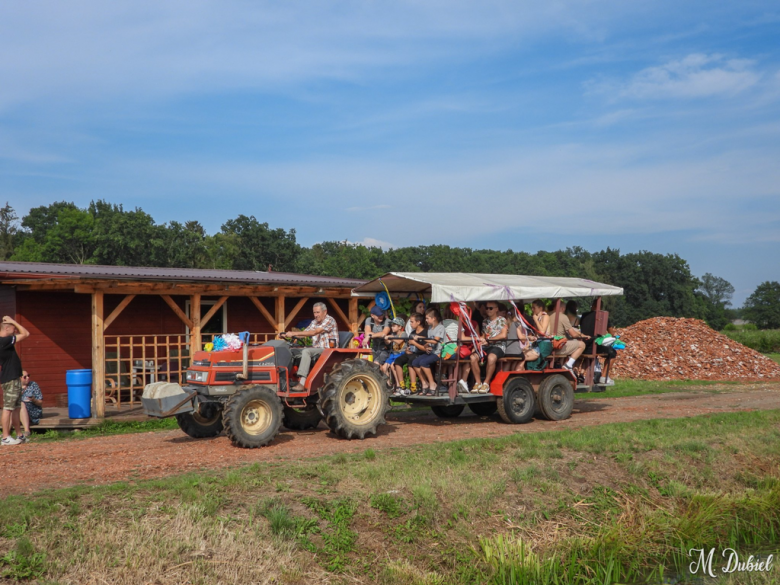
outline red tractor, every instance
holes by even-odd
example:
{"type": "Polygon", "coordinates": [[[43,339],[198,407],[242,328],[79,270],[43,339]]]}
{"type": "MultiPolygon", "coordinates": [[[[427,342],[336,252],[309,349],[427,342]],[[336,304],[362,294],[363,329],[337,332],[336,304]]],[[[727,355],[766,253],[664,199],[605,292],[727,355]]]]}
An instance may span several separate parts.
{"type": "Polygon", "coordinates": [[[378,425],[385,423],[385,415],[390,406],[386,378],[372,360],[370,350],[348,348],[353,334],[341,331],[338,348],[325,349],[312,366],[302,392],[291,391],[298,381],[296,374],[299,351],[303,348],[282,340],[273,340],[260,345],[244,345],[242,350],[204,351],[196,352],[191,366],[186,373],[186,385],[163,382],[151,383],[145,388],[142,399],[146,414],[157,417],[175,416],[180,427],[187,435],[196,438],[215,437],[224,430],[234,445],[249,448],[262,447],[273,441],[282,425],[293,430],[313,429],[323,419],[334,434],[346,439],[362,439],[367,435],[376,434],[378,425]]]}

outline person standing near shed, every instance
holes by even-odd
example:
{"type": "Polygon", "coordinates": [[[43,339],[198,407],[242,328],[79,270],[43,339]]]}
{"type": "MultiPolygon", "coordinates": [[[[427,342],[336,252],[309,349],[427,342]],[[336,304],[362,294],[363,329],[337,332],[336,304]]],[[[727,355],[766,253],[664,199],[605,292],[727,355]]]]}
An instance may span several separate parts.
{"type": "Polygon", "coordinates": [[[10,434],[12,423],[15,428],[18,437],[22,436],[20,413],[22,394],[22,375],[23,371],[21,361],[15,349],[16,345],[30,336],[29,331],[8,316],[4,316],[0,325],[0,382],[3,390],[2,435],[1,445],[17,445],[23,441],[11,438],[10,434]]]}

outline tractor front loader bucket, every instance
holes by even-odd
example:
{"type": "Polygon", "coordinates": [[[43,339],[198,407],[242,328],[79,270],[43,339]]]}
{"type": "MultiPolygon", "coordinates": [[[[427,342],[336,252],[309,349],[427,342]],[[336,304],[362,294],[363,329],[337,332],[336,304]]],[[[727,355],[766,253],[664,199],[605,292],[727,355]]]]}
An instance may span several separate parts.
{"type": "Polygon", "coordinates": [[[195,409],[194,400],[197,394],[195,391],[182,388],[179,384],[166,382],[157,382],[146,385],[142,397],[142,403],[144,408],[144,412],[149,416],[163,418],[178,414],[192,413],[195,409]]]}

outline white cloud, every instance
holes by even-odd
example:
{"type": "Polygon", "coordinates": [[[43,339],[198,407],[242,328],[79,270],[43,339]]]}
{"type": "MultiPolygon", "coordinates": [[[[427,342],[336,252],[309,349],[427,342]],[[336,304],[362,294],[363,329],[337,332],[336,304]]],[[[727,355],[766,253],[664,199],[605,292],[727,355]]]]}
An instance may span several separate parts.
{"type": "Polygon", "coordinates": [[[602,90],[608,91],[618,97],[636,99],[701,98],[715,96],[734,96],[756,85],[762,76],[755,70],[755,61],[743,59],[725,59],[719,55],[708,55],[696,53],[677,60],[670,61],[660,66],[646,68],[636,74],[628,81],[622,84],[601,86],[602,90]]]}
{"type": "Polygon", "coordinates": [[[397,247],[392,244],[392,243],[369,237],[367,237],[357,243],[359,243],[367,247],[377,247],[381,248],[385,250],[397,247]]]}
{"type": "Polygon", "coordinates": [[[409,66],[417,69],[434,63],[459,62],[552,34],[564,34],[568,40],[601,38],[608,22],[624,18],[629,9],[616,0],[601,0],[601,10],[593,10],[591,0],[569,0],[541,3],[530,0],[445,0],[378,2],[343,0],[336,2],[275,2],[268,0],[170,0],[165,2],[142,0],[126,3],[74,0],[66,4],[52,0],[33,3],[0,2],[0,94],[0,109],[30,103],[58,108],[72,103],[89,104],[120,98],[123,104],[176,96],[252,89],[277,93],[289,91],[291,85],[325,79],[359,83],[367,79],[386,79],[389,74],[407,75],[409,66]]]}

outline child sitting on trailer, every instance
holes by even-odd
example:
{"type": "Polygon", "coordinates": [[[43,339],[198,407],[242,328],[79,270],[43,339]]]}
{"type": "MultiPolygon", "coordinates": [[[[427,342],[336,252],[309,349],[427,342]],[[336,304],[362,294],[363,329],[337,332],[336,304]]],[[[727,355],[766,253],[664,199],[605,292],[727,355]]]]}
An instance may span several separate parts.
{"type": "Polygon", "coordinates": [[[405,353],[408,337],[404,330],[405,323],[403,318],[398,317],[391,320],[391,335],[385,341],[389,353],[389,357],[381,367],[382,372],[387,376],[395,379],[394,394],[400,394],[403,387],[404,380],[402,375],[399,377],[398,373],[393,366],[394,362],[405,353]]]}
{"type": "Polygon", "coordinates": [[[425,346],[422,341],[416,341],[415,337],[426,338],[428,332],[424,324],[424,315],[415,313],[410,316],[408,325],[410,332],[405,353],[395,359],[392,366],[396,376],[396,379],[401,381],[403,394],[417,393],[416,382],[417,375],[411,366],[411,362],[419,355],[425,351],[425,346]],[[408,371],[410,378],[410,387],[408,390],[403,387],[404,374],[403,369],[403,365],[408,365],[408,371]]]}
{"type": "Polygon", "coordinates": [[[446,334],[444,326],[441,323],[441,315],[437,309],[431,308],[426,311],[426,322],[428,326],[428,337],[431,341],[426,341],[423,352],[415,358],[411,365],[417,375],[420,377],[422,386],[422,395],[430,396],[434,396],[438,394],[438,388],[432,372],[432,366],[440,360],[442,345],[442,341],[446,334]]]}

